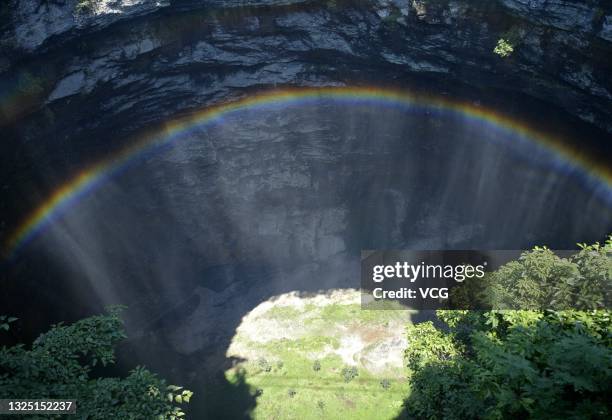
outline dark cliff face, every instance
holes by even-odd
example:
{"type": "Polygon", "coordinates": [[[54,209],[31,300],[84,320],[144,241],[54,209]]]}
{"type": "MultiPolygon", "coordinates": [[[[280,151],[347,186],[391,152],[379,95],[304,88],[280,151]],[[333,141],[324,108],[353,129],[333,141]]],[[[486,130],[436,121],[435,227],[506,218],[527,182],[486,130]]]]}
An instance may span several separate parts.
{"type": "MultiPolygon", "coordinates": [[[[242,315],[268,297],[291,290],[309,291],[352,286],[360,248],[520,248],[542,243],[558,248],[601,238],[612,226],[610,203],[596,196],[571,173],[549,172],[551,159],[531,150],[487,143],[488,132],[465,126],[452,115],[431,116],[369,106],[345,108],[332,101],[321,101],[310,107],[268,110],[263,114],[238,114],[216,127],[191,133],[181,145],[134,165],[69,212],[21,254],[1,275],[16,296],[25,283],[31,292],[28,298],[42,309],[56,311],[59,301],[70,303],[50,317],[89,313],[105,303],[129,303],[129,329],[139,356],[185,384],[185,374],[219,362],[242,315]]],[[[612,120],[612,3],[606,1],[473,1],[419,0],[239,1],[101,0],[85,11],[73,0],[15,0],[0,9],[0,122],[4,137],[0,146],[0,240],[6,237],[28,212],[73,174],[129,144],[144,130],[155,130],[169,120],[203,108],[274,88],[320,86],[384,86],[459,100],[497,110],[575,144],[602,161],[609,157],[612,120]],[[499,39],[510,40],[515,50],[505,58],[493,52],[499,39]]],[[[506,132],[503,145],[516,140],[506,132]]]]}
{"type": "MultiPolygon", "coordinates": [[[[31,95],[28,111],[36,111],[43,105],[53,110],[73,101],[91,108],[99,126],[124,118],[144,125],[173,113],[242,94],[243,89],[287,84],[306,85],[376,81],[398,84],[422,74],[446,81],[447,86],[456,81],[480,88],[520,92],[548,102],[596,126],[611,131],[610,105],[611,95],[612,9],[607,1],[483,1],[403,0],[306,2],[302,1],[261,1],[251,2],[217,1],[92,1],[98,8],[80,12],[74,0],[29,0],[10,3],[3,8],[2,63],[3,76],[21,78],[21,88],[31,95]],[[505,61],[491,52],[500,38],[511,39],[516,49],[505,61]]],[[[11,117],[10,110],[3,110],[4,118],[11,117]]]]}
{"type": "MultiPolygon", "coordinates": [[[[547,111],[560,120],[584,122],[579,141],[606,140],[611,131],[612,59],[612,6],[606,1],[420,1],[404,0],[307,2],[303,1],[264,1],[254,2],[214,1],[139,1],[95,0],[91,8],[79,8],[76,0],[13,1],[2,6],[1,45],[2,97],[0,119],[6,135],[2,169],[5,178],[19,176],[33,164],[49,166],[59,180],[75,170],[74,163],[116,150],[140,129],[147,129],[176,116],[213,104],[244,96],[253,91],[286,86],[379,85],[404,88],[465,99],[513,113],[537,123],[547,111]],[[511,40],[515,51],[505,59],[493,52],[499,38],[511,40]],[[537,101],[533,110],[526,104],[537,101]]],[[[39,197],[4,203],[3,214],[20,214],[35,205],[39,197]]],[[[37,180],[42,195],[53,182],[37,180]]],[[[8,220],[0,232],[6,234],[8,220]]]]}

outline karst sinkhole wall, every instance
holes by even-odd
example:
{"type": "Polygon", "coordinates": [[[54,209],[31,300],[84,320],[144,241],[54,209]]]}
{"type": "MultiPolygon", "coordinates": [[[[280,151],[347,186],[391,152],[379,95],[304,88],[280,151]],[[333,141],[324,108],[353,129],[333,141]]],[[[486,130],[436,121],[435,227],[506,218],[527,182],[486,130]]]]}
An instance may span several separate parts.
{"type": "MultiPolygon", "coordinates": [[[[494,124],[475,121],[457,112],[384,101],[343,101],[325,97],[308,103],[272,104],[225,115],[211,123],[193,126],[163,150],[137,153],[132,162],[59,212],[53,221],[20,250],[15,265],[33,255],[44,255],[58,270],[57,276],[68,279],[73,296],[95,306],[111,303],[127,303],[132,336],[153,332],[171,341],[173,349],[182,354],[218,348],[240,316],[265,298],[292,290],[313,291],[344,287],[358,287],[357,259],[361,249],[517,249],[537,243],[568,246],[584,238],[598,238],[612,226],[609,197],[598,193],[569,162],[558,159],[557,152],[494,124]]],[[[33,273],[46,271],[45,265],[29,268],[33,273]]]]}
{"type": "Polygon", "coordinates": [[[20,249],[11,265],[20,286],[32,280],[27,300],[43,308],[69,306],[57,313],[91,312],[113,302],[129,305],[126,315],[131,340],[123,361],[145,362],[182,382],[211,383],[205,376],[229,363],[224,354],[242,317],[262,301],[294,289],[306,293],[339,288],[358,288],[360,249],[517,249],[537,243],[567,246],[585,238],[599,238],[612,227],[608,190],[598,190],[554,150],[491,122],[476,121],[456,111],[383,100],[350,101],[322,97],[306,103],[274,103],[229,113],[207,124],[193,125],[168,146],[152,151],[138,151],[130,163],[63,209],[52,222],[20,249]]]}
{"type": "MultiPolygon", "coordinates": [[[[491,125],[476,123],[457,113],[385,103],[344,102],[324,99],[310,103],[270,106],[229,115],[206,127],[196,127],[161,153],[146,154],[73,203],[0,269],[3,286],[2,308],[22,318],[21,338],[32,338],[51,323],[96,313],[107,303],[126,303],[130,340],[120,359],[127,367],[143,362],[180,384],[197,381],[199,372],[226,366],[225,350],[242,316],[267,298],[292,290],[307,292],[355,285],[358,254],[363,248],[468,248],[511,249],[546,244],[554,248],[574,247],[575,242],[601,240],[612,228],[610,204],[580,173],[556,160],[556,154],[491,125]]],[[[144,130],[162,131],[164,122],[205,107],[254,95],[261,90],[308,86],[378,86],[464,100],[484,108],[495,108],[562,141],[572,141],[603,162],[610,154],[610,8],[607,2],[530,2],[530,9],[519,1],[479,2],[259,2],[250,8],[228,2],[174,2],[151,5],[138,1],[124,13],[102,14],[75,23],[67,1],[32,7],[37,1],[22,1],[7,25],[1,15],[0,102],[2,199],[0,203],[0,238],[5,239],[28,213],[79,171],[129,145],[144,130]],[[499,38],[513,30],[522,33],[521,46],[505,61],[491,52],[499,38]],[[52,15],[66,24],[38,24],[52,15]]]]}

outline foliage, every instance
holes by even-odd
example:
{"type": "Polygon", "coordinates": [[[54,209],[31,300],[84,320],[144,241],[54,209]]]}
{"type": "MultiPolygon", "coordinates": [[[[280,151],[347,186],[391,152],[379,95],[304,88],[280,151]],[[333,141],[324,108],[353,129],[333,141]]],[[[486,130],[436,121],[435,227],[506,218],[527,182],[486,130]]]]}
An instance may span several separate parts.
{"type": "Polygon", "coordinates": [[[268,361],[264,358],[262,357],[258,359],[258,365],[261,370],[266,372],[270,372],[272,368],[268,361]]]}
{"type": "Polygon", "coordinates": [[[510,56],[514,51],[514,45],[507,40],[503,38],[500,38],[497,43],[493,51],[496,54],[504,58],[510,56]]]}
{"type": "Polygon", "coordinates": [[[353,367],[347,367],[343,368],[341,373],[343,378],[346,383],[350,382],[358,376],[358,371],[356,367],[352,366],[353,367]]]}
{"type": "Polygon", "coordinates": [[[612,404],[609,399],[609,385],[612,381],[612,332],[609,310],[538,310],[542,299],[552,297],[556,299],[579,299],[584,307],[594,307],[610,297],[592,291],[593,283],[610,282],[609,256],[610,240],[604,246],[582,244],[580,253],[570,259],[561,259],[545,248],[538,248],[496,271],[495,280],[502,291],[507,287],[520,287],[521,296],[532,310],[437,311],[438,318],[447,325],[443,330],[428,322],[408,327],[407,333],[410,346],[406,351],[406,360],[411,373],[411,393],[405,404],[409,415],[419,418],[469,419],[474,418],[607,418],[612,412],[612,404]]]}
{"type": "Polygon", "coordinates": [[[92,14],[95,12],[97,4],[101,1],[99,0],[78,0],[75,7],[75,13],[79,15],[88,14],[92,14]]]}
{"type": "Polygon", "coordinates": [[[546,247],[536,247],[533,251],[523,253],[517,261],[513,261],[481,279],[475,278],[465,282],[451,291],[451,302],[455,308],[527,309],[540,310],[552,309],[561,310],[572,308],[585,310],[610,307],[612,303],[612,239],[608,239],[603,245],[597,243],[593,245],[579,244],[581,251],[567,258],[562,258],[546,247]]]}
{"type": "Polygon", "coordinates": [[[4,315],[0,315],[0,330],[3,330],[8,331],[10,328],[10,324],[16,321],[18,319],[17,318],[4,315]]]}
{"type": "Polygon", "coordinates": [[[58,324],[37,338],[29,350],[23,345],[0,348],[0,394],[5,398],[65,398],[78,400],[78,413],[85,419],[107,419],[152,418],[175,419],[184,416],[178,404],[189,402],[193,392],[174,385],[167,385],[165,381],[142,367],[136,367],[126,378],[104,377],[94,377],[90,375],[93,367],[97,365],[106,366],[115,362],[114,346],[125,337],[122,321],[119,316],[120,307],[109,308],[108,314],[90,317],[69,325],[58,324]]]}
{"type": "Polygon", "coordinates": [[[522,43],[525,38],[527,34],[527,28],[521,25],[514,25],[504,32],[501,36],[496,45],[493,52],[504,58],[510,56],[518,46],[522,43]]]}
{"type": "Polygon", "coordinates": [[[603,246],[598,243],[591,245],[580,244],[582,250],[569,258],[560,258],[549,249],[536,247],[532,252],[525,253],[516,261],[505,265],[493,275],[492,284],[495,286],[493,308],[524,309],[592,309],[609,307],[612,302],[612,240],[608,239],[603,246]]]}
{"type": "Polygon", "coordinates": [[[457,351],[451,337],[436,329],[431,321],[427,321],[413,326],[407,329],[407,337],[410,345],[405,354],[408,365],[411,369],[415,370],[434,361],[451,359],[451,357],[456,355],[457,351]],[[427,337],[427,340],[421,340],[421,337],[427,337]]]}

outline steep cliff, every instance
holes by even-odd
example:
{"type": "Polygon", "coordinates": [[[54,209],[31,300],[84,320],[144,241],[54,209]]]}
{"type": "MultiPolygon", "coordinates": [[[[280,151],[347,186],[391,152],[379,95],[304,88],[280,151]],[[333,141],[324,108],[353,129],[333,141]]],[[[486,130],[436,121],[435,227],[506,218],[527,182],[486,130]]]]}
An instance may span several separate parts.
{"type": "MultiPolygon", "coordinates": [[[[256,1],[40,0],[14,0],[2,8],[2,79],[14,78],[28,100],[26,104],[11,104],[32,111],[76,102],[96,113],[96,125],[112,125],[118,119],[128,119],[142,125],[176,112],[241,94],[245,88],[287,84],[310,85],[375,81],[384,73],[383,82],[398,83],[422,73],[445,81],[447,86],[457,83],[524,93],[548,102],[611,132],[610,112],[612,59],[612,8],[609,1],[567,1],[505,0],[495,1],[405,0],[256,1]],[[505,60],[492,52],[501,38],[512,41],[514,52],[505,60]]],[[[4,122],[12,111],[3,109],[4,122]]]]}

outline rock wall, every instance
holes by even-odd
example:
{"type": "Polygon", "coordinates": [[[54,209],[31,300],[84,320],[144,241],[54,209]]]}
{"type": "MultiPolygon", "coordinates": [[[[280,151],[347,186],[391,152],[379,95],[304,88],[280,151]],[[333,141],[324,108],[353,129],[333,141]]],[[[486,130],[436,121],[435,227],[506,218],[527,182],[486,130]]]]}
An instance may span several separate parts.
{"type": "MultiPolygon", "coordinates": [[[[452,0],[270,1],[68,0],[13,0],[2,8],[1,42],[3,79],[33,78],[36,85],[27,102],[25,113],[76,101],[98,113],[97,124],[109,126],[122,117],[143,124],[150,124],[154,112],[159,120],[167,117],[168,111],[186,110],[243,93],[242,89],[282,85],[310,85],[377,81],[379,74],[385,82],[399,84],[423,74],[445,82],[440,91],[449,90],[455,82],[486,89],[502,89],[538,98],[611,132],[612,68],[612,9],[610,1],[564,1],[540,0],[458,1],[452,0]],[[511,39],[515,52],[505,60],[492,52],[499,38],[511,39]]],[[[5,122],[15,116],[4,110],[5,122]]]]}

